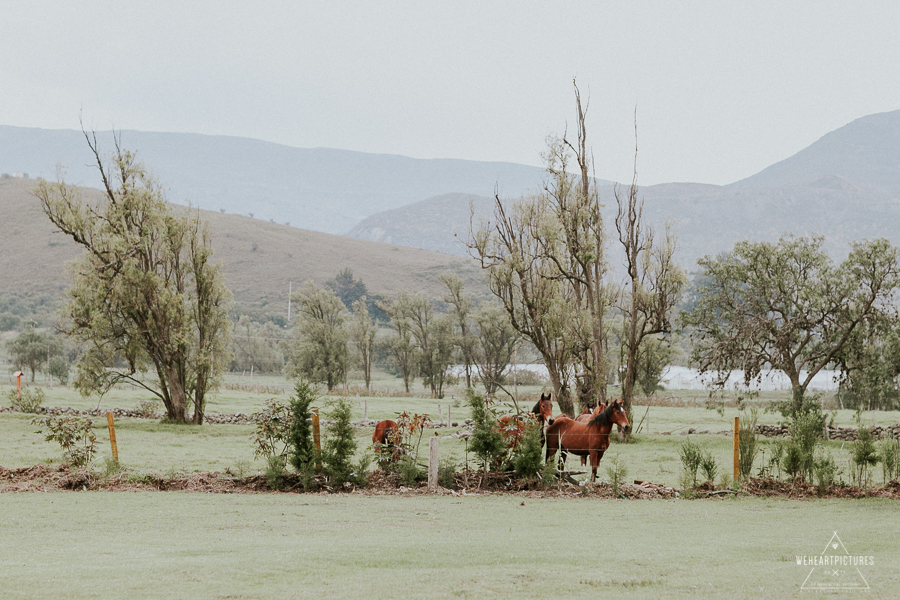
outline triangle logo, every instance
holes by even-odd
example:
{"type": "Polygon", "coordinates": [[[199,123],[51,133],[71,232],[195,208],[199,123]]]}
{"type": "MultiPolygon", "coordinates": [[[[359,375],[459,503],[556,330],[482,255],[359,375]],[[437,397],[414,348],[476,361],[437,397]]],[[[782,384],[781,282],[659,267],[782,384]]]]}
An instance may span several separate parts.
{"type": "Polygon", "coordinates": [[[834,590],[845,589],[866,590],[871,589],[859,566],[873,565],[874,558],[870,556],[863,556],[851,555],[835,531],[819,556],[797,556],[797,564],[812,566],[810,571],[800,590],[834,590]]]}

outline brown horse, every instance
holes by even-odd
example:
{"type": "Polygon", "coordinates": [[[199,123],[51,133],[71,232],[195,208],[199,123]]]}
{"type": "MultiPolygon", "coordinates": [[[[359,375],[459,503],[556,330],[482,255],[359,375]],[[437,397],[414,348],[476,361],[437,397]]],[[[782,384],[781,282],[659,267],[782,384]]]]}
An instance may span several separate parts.
{"type": "MultiPolygon", "coordinates": [[[[501,434],[511,450],[516,448],[524,435],[526,428],[526,422],[516,415],[511,415],[498,418],[498,427],[501,434]]],[[[542,424],[542,445],[543,443],[543,426],[554,422],[552,411],[552,393],[547,393],[546,395],[542,393],[540,399],[534,406],[529,414],[536,420],[542,424]]]]}
{"type": "Polygon", "coordinates": [[[610,444],[609,437],[613,424],[623,427],[628,427],[627,415],[620,400],[614,402],[604,409],[597,408],[588,423],[581,423],[570,419],[558,420],[547,429],[547,452],[546,456],[548,460],[559,450],[561,455],[561,461],[564,465],[568,453],[590,457],[592,474],[591,481],[595,481],[597,468],[604,453],[610,444]]]}
{"type": "MultiPolygon", "coordinates": [[[[581,414],[576,417],[574,421],[585,424],[589,423],[592,418],[601,412],[606,409],[607,405],[604,403],[598,403],[596,408],[586,407],[581,414]]],[[[587,456],[580,456],[581,467],[586,465],[587,456]]]]}
{"type": "Polygon", "coordinates": [[[384,420],[377,423],[372,437],[373,445],[376,452],[384,450],[392,450],[394,461],[399,454],[398,449],[395,443],[395,439],[398,433],[398,424],[392,420],[384,420]]]}

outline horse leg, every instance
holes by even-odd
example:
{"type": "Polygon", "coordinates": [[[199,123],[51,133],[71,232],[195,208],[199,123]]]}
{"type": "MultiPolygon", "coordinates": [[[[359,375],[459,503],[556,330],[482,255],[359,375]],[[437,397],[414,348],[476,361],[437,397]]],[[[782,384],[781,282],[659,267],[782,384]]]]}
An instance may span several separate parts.
{"type": "Polygon", "coordinates": [[[596,478],[597,469],[599,464],[598,454],[596,450],[591,450],[589,453],[592,473],[591,476],[591,483],[595,482],[596,478]]]}

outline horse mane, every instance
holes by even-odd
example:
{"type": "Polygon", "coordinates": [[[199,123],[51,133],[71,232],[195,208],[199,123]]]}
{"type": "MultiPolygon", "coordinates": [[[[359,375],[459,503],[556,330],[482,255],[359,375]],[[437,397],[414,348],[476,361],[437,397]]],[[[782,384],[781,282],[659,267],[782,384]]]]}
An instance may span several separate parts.
{"type": "Polygon", "coordinates": [[[611,424],[611,416],[614,404],[616,403],[611,403],[599,414],[591,419],[588,423],[588,425],[598,425],[605,426],[611,424]]]}
{"type": "Polygon", "coordinates": [[[539,400],[534,406],[531,411],[531,414],[538,415],[542,414],[541,413],[540,408],[541,400],[539,400]]]}

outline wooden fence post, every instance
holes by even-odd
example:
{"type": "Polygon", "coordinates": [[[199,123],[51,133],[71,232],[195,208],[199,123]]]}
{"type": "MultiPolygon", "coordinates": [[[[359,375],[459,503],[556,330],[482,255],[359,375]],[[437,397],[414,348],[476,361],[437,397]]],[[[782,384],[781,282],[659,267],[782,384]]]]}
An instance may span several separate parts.
{"type": "Polygon", "coordinates": [[[118,463],[118,458],[117,445],[114,422],[114,417],[112,412],[108,411],[106,414],[108,423],[108,427],[110,436],[110,441],[112,453],[114,460],[118,463]]]}
{"type": "Polygon", "coordinates": [[[739,459],[739,447],[740,425],[739,426],[740,417],[734,417],[733,447],[733,477],[734,481],[738,481],[740,476],[739,459]]]}
{"type": "Polygon", "coordinates": [[[320,461],[321,454],[320,433],[319,408],[312,408],[312,414],[313,436],[314,444],[316,451],[316,465],[317,469],[322,469],[321,459],[320,461]]]}
{"type": "Polygon", "coordinates": [[[437,491],[438,481],[439,444],[439,437],[436,435],[430,438],[429,449],[428,489],[431,493],[437,491]]]}

